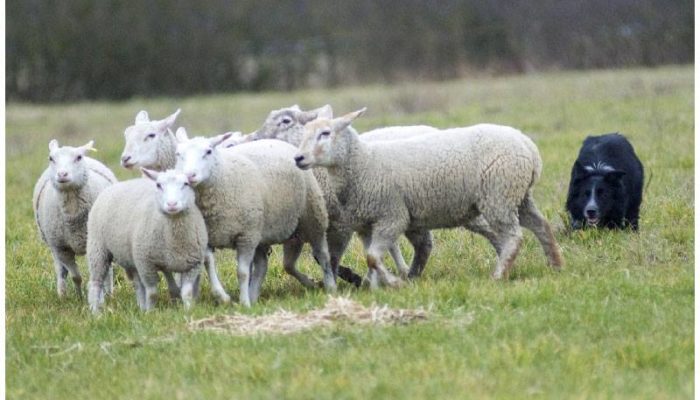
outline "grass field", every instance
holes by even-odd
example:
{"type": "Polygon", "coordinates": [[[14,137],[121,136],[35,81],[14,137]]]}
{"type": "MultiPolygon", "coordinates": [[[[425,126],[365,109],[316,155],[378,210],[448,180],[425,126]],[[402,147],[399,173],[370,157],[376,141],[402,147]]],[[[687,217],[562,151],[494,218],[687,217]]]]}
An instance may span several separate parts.
{"type": "MultiPolygon", "coordinates": [[[[554,73],[501,78],[260,94],[245,94],[52,105],[8,104],[7,109],[6,166],[6,373],[8,398],[140,398],[144,399],[277,398],[635,398],[672,399],[693,397],[694,327],[694,127],[693,70],[691,66],[652,69],[554,73]],[[187,319],[233,312],[264,314],[281,308],[302,311],[323,305],[327,296],[319,291],[307,291],[281,271],[281,250],[275,247],[260,303],[247,311],[235,305],[217,307],[205,284],[201,301],[188,314],[178,304],[169,304],[164,283],[156,311],[143,315],[137,308],[133,291],[120,270],[115,294],[103,316],[94,319],[74,295],[58,300],[50,253],[37,234],[31,207],[31,189],[47,162],[47,142],[53,137],[66,144],[80,145],[94,138],[99,152],[93,155],[110,166],[121,180],[136,176],[117,165],[123,145],[123,131],[141,108],[159,119],[180,107],[184,110],[179,121],[191,134],[210,135],[233,129],[248,132],[257,128],[271,109],[296,103],[307,109],[331,102],[338,114],[368,105],[368,112],[354,124],[359,131],[386,125],[424,123],[444,128],[490,122],[515,126],[534,138],[546,166],[534,194],[540,208],[555,227],[567,266],[561,273],[551,272],[533,235],[528,232],[510,282],[493,282],[490,278],[496,255],[485,240],[462,230],[435,232],[434,251],[422,279],[398,290],[358,291],[341,284],[341,292],[364,304],[378,303],[403,308],[430,307],[433,315],[427,322],[403,326],[365,327],[341,325],[288,336],[235,337],[187,330],[187,319]],[[602,231],[566,232],[562,217],[570,169],[585,135],[619,131],[629,136],[651,179],[644,196],[639,233],[602,231]]],[[[232,251],[216,252],[223,283],[234,299],[238,295],[232,251]]],[[[366,272],[360,245],[355,239],[342,263],[366,272]]],[[[320,278],[320,271],[306,251],[299,268],[320,278]]],[[[82,256],[78,265],[87,277],[87,267],[82,256]]],[[[410,246],[403,242],[404,255],[410,258],[410,246]]]]}

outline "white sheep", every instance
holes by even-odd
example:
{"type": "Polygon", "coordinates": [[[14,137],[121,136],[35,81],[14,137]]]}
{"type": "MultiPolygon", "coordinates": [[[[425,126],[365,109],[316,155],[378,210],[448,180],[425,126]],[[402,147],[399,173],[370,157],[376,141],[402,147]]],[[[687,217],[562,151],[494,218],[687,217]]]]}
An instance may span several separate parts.
{"type": "MultiPolygon", "coordinates": [[[[332,107],[328,104],[319,108],[303,112],[298,105],[271,111],[264,122],[260,129],[251,135],[245,136],[243,140],[273,139],[282,140],[298,147],[301,143],[305,124],[318,118],[332,119],[333,114],[332,107]]],[[[361,280],[353,271],[339,264],[352,235],[352,231],[345,222],[339,200],[330,185],[326,169],[314,169],[313,172],[323,190],[329,215],[329,228],[327,234],[331,262],[334,270],[340,277],[350,282],[358,284],[361,280]]],[[[401,253],[397,243],[390,244],[389,251],[401,276],[418,276],[424,267],[432,248],[432,236],[429,231],[411,231],[405,233],[414,248],[414,257],[410,271],[401,253]]],[[[437,132],[437,128],[422,125],[418,126],[398,126],[381,128],[370,131],[360,136],[361,140],[369,142],[374,141],[403,139],[430,132],[437,132]]]]}
{"type": "Polygon", "coordinates": [[[119,264],[125,269],[134,286],[139,307],[145,311],[152,308],[157,298],[158,271],[180,273],[182,278],[181,297],[186,308],[190,307],[198,281],[201,263],[205,260],[208,240],[206,227],[201,213],[195,204],[195,194],[185,175],[171,170],[160,173],[141,168],[146,179],[135,179],[118,183],[103,191],[95,202],[88,219],[88,235],[87,256],[90,272],[88,299],[93,314],[99,312],[104,300],[100,289],[112,262],[119,264]]]}
{"type": "Polygon", "coordinates": [[[197,203],[204,216],[208,230],[210,245],[214,248],[234,248],[237,252],[237,269],[240,291],[240,303],[247,307],[256,300],[267,268],[267,255],[270,245],[280,243],[284,245],[284,269],[307,286],[314,286],[309,278],[295,270],[295,264],[304,242],[310,243],[316,260],[321,265],[324,274],[323,283],[327,291],[335,291],[335,282],[329,259],[325,233],[327,228],[327,214],[322,193],[312,174],[297,169],[293,160],[296,149],[287,143],[274,140],[261,140],[234,147],[225,151],[219,151],[220,144],[230,137],[231,132],[208,139],[200,137],[189,139],[184,128],[179,128],[176,133],[178,162],[177,169],[184,172],[197,192],[197,203]]]}
{"type": "Polygon", "coordinates": [[[377,287],[377,279],[388,286],[396,286],[401,282],[382,266],[382,255],[402,232],[462,226],[473,229],[474,221],[485,221],[478,227],[497,249],[498,261],[492,276],[496,279],[506,278],[522,243],[521,225],[533,231],[541,243],[551,265],[557,269],[563,264],[558,247],[549,225],[536,208],[531,191],[541,173],[542,163],[534,143],[519,131],[510,127],[486,124],[448,130],[395,141],[363,142],[349,123],[365,111],[365,108],[336,119],[318,119],[306,124],[304,139],[295,160],[300,168],[327,167],[333,188],[345,198],[344,208],[354,230],[358,232],[365,246],[369,270],[368,277],[371,287],[377,287]]]}
{"type": "Polygon", "coordinates": [[[176,162],[175,149],[177,143],[174,136],[169,130],[182,110],[178,109],[174,113],[162,120],[150,120],[147,112],[143,110],[136,114],[134,124],[125,129],[124,134],[126,142],[121,158],[121,165],[125,168],[141,167],[160,171],[164,171],[174,167],[176,162]]]}
{"type": "MultiPolygon", "coordinates": [[[[148,113],[144,110],[138,111],[133,125],[127,127],[124,132],[125,140],[125,146],[121,158],[121,165],[128,169],[139,167],[160,171],[164,171],[175,167],[176,161],[176,150],[177,142],[174,135],[170,129],[182,110],[178,109],[173,114],[161,120],[150,120],[148,113]]],[[[215,267],[213,252],[208,252],[205,267],[210,280],[211,291],[221,303],[230,303],[230,297],[226,292],[218,277],[215,267]]],[[[170,273],[164,273],[172,297],[179,297],[179,289],[176,281],[170,273]]]]}
{"type": "MultiPolygon", "coordinates": [[[[44,242],[50,247],[54,261],[57,283],[58,297],[64,297],[66,290],[65,278],[69,272],[75,285],[78,296],[82,297],[82,278],[75,262],[75,255],[85,255],[87,236],[87,219],[90,208],[100,192],[117,181],[111,170],[101,163],[85,155],[88,150],[93,150],[93,140],[80,147],[60,146],[56,139],[49,142],[49,165],[35,185],[33,195],[33,208],[35,215],[35,220],[44,242]]],[[[111,291],[111,274],[106,290],[111,291]]]]}

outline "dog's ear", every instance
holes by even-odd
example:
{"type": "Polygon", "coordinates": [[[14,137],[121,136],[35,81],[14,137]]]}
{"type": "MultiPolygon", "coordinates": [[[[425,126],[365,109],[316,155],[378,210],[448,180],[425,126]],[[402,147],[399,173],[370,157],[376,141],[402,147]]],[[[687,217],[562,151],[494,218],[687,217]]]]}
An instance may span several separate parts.
{"type": "Polygon", "coordinates": [[[604,176],[605,180],[612,182],[620,182],[623,177],[626,173],[625,171],[617,170],[613,170],[606,172],[604,176]]]}
{"type": "Polygon", "coordinates": [[[572,180],[579,180],[584,179],[590,175],[590,170],[585,167],[581,162],[577,160],[574,164],[572,172],[572,180]]]}

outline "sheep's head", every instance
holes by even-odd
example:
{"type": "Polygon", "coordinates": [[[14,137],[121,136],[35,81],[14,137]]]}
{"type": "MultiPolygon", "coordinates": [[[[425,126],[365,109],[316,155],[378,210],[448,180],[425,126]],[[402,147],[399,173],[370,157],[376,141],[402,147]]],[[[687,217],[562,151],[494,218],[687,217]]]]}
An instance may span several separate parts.
{"type": "Polygon", "coordinates": [[[304,126],[308,123],[318,118],[324,118],[331,119],[333,111],[330,105],[326,105],[316,109],[307,111],[302,111],[297,104],[293,106],[271,111],[260,129],[254,135],[256,139],[275,139],[284,141],[296,146],[300,145],[303,134],[304,126]]]}
{"type": "Polygon", "coordinates": [[[330,167],[336,165],[347,151],[347,141],[342,139],[344,136],[350,134],[346,129],[352,122],[356,118],[363,114],[366,110],[366,107],[359,110],[334,119],[319,118],[309,123],[305,126],[302,142],[299,148],[299,152],[295,158],[297,166],[302,169],[308,169],[317,166],[330,167]]]}
{"type": "Polygon", "coordinates": [[[53,186],[58,190],[66,190],[75,189],[81,187],[86,183],[88,175],[88,169],[85,159],[85,155],[88,150],[93,150],[93,140],[80,147],[71,147],[67,146],[59,147],[58,141],[54,139],[49,142],[49,159],[50,176],[53,186]]]}
{"type": "Polygon", "coordinates": [[[197,137],[189,139],[184,128],[181,127],[176,131],[177,149],[176,153],[177,159],[176,169],[185,174],[190,184],[194,186],[208,179],[211,175],[218,162],[218,147],[225,141],[231,137],[232,132],[228,132],[211,138],[197,137]]]}
{"type": "Polygon", "coordinates": [[[195,194],[185,174],[172,169],[162,172],[153,171],[145,168],[141,168],[143,176],[154,181],[157,188],[156,194],[157,204],[161,212],[168,215],[174,215],[182,213],[188,210],[191,205],[195,203],[195,194]]]}
{"type": "Polygon", "coordinates": [[[157,164],[162,161],[158,159],[159,154],[164,149],[172,147],[174,142],[172,134],[169,130],[173,125],[181,110],[179,108],[176,112],[162,120],[150,120],[147,112],[142,110],[136,116],[134,125],[127,127],[124,133],[126,142],[124,150],[121,157],[121,165],[125,168],[131,168],[135,166],[150,168],[156,168],[161,166],[157,164]]]}

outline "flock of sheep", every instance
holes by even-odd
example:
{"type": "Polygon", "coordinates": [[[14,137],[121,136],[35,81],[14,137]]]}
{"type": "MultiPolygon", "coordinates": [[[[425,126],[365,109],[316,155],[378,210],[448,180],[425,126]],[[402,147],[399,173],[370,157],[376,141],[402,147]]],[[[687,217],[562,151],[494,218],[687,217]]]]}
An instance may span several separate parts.
{"type": "Polygon", "coordinates": [[[138,112],[133,125],[126,128],[121,165],[126,168],[140,167],[143,177],[118,183],[110,169],[86,155],[94,142],[78,147],[60,146],[55,139],[49,143],[49,165],[35,186],[33,201],[37,225],[53,256],[59,297],[66,294],[65,278],[70,273],[78,295],[82,296],[82,280],[74,256],[86,254],[89,268],[88,301],[93,312],[98,314],[113,286],[112,262],[122,265],[133,284],[140,309],[151,310],[157,297],[158,271],[164,274],[171,297],[181,298],[187,308],[198,295],[201,266],[205,267],[214,296],[223,304],[231,301],[219,279],[212,251],[222,248],[236,249],[240,303],[246,307],[257,300],[266,274],[270,245],[283,244],[283,269],[308,288],[319,285],[295,267],[304,243],[310,243],[314,258],[323,271],[322,288],[332,293],[338,277],[358,285],[363,279],[339,263],[354,231],[358,234],[365,248],[368,271],[364,281],[373,289],[381,285],[399,287],[404,279],[420,277],[432,249],[432,229],[464,227],[487,238],[499,255],[492,275],[496,280],[507,277],[523,241],[521,226],[531,230],[540,242],[552,268],[559,269],[563,262],[551,228],[535,205],[531,191],[542,171],[542,162],[536,145],[526,136],[512,127],[487,124],[443,130],[425,126],[386,127],[359,135],[350,125],[365,109],[335,118],[329,105],[305,112],[297,106],[272,111],[259,130],[247,136],[231,132],[209,138],[189,138],[184,128],[171,132],[180,110],[162,120],[151,120],[145,111],[138,112]],[[415,250],[410,268],[402,257],[396,241],[404,234],[415,250]],[[399,277],[382,264],[387,250],[394,259],[399,277]]]}

